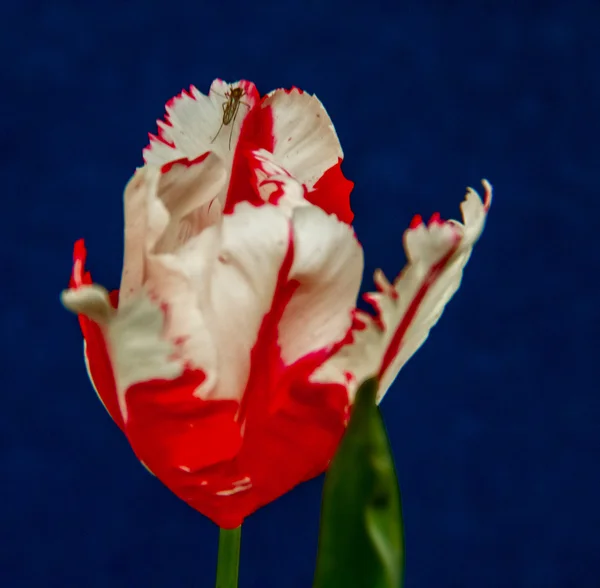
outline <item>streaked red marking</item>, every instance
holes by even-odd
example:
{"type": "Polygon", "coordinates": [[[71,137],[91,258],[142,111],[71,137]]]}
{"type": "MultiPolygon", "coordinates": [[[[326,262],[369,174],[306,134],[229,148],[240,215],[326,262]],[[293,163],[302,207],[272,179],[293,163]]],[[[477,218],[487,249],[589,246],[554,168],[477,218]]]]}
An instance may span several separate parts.
{"type": "Polygon", "coordinates": [[[196,158],[191,160],[187,158],[182,158],[169,162],[165,164],[161,167],[161,173],[164,174],[168,173],[174,166],[179,165],[189,168],[195,165],[203,162],[210,154],[210,152],[206,152],[196,158]]]}
{"type": "MultiPolygon", "coordinates": [[[[118,426],[123,430],[124,425],[117,399],[116,386],[111,363],[102,331],[98,324],[83,315],[78,315],[79,324],[86,343],[86,354],[88,361],[91,378],[100,397],[110,415],[118,426]]],[[[76,289],[84,285],[92,284],[91,274],[84,269],[87,255],[84,239],[75,242],[73,256],[74,263],[69,287],[76,289]]],[[[112,291],[109,296],[112,305],[116,308],[118,303],[118,291],[112,291]]]]}
{"type": "Polygon", "coordinates": [[[433,285],[438,279],[457,250],[460,243],[460,237],[456,234],[455,242],[448,252],[435,264],[431,266],[418,291],[410,303],[402,319],[397,327],[391,340],[386,350],[377,376],[381,378],[400,351],[404,337],[408,329],[415,318],[425,297],[433,285]]]}
{"type": "Polygon", "coordinates": [[[414,229],[423,224],[423,221],[421,215],[416,214],[412,219],[409,226],[410,229],[414,229]]]}
{"type": "Polygon", "coordinates": [[[350,195],[354,186],[353,182],[345,178],[341,169],[342,158],[338,158],[338,163],[325,171],[315,184],[312,190],[306,192],[305,197],[307,201],[319,207],[329,214],[335,214],[340,221],[350,225],[354,216],[350,204],[350,195]]]}
{"type": "Polygon", "coordinates": [[[436,213],[433,213],[430,219],[428,224],[431,225],[441,225],[442,223],[440,215],[438,212],[434,212],[436,213]]]}

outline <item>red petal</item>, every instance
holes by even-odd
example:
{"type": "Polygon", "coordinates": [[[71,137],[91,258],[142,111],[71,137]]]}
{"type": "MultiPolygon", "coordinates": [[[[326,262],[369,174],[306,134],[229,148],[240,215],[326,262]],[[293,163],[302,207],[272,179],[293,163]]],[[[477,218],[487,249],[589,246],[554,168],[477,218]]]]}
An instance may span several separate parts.
{"type": "MultiPolygon", "coordinates": [[[[310,384],[307,373],[303,379],[294,379],[293,385],[285,391],[286,402],[261,422],[263,426],[246,429],[242,440],[235,416],[236,403],[229,401],[204,402],[195,398],[195,408],[190,412],[193,384],[184,392],[183,385],[171,388],[172,382],[165,386],[162,394],[188,400],[180,405],[180,410],[171,413],[171,401],[166,412],[157,405],[153,410],[156,427],[147,428],[140,419],[140,430],[144,440],[134,433],[134,415],[140,407],[128,404],[133,424],[128,424],[128,434],[137,456],[180,498],[223,528],[236,528],[250,514],[289,491],[301,482],[311,479],[325,470],[333,456],[345,430],[347,415],[348,397],[344,385],[310,384]],[[202,461],[215,465],[187,472],[177,466],[198,464],[202,461]],[[251,486],[239,492],[234,491],[235,483],[249,478],[251,486]]],[[[140,400],[151,389],[145,385],[138,388],[140,400]]]]}
{"type": "MultiPolygon", "coordinates": [[[[86,345],[86,354],[91,378],[98,394],[110,415],[119,427],[123,430],[123,421],[118,404],[115,381],[110,360],[108,354],[105,341],[100,328],[95,322],[82,315],[78,315],[79,322],[86,345]]],[[[93,283],[90,273],[85,271],[85,263],[87,255],[84,240],[79,239],[74,246],[73,258],[74,262],[70,283],[70,288],[76,288],[93,283]]],[[[118,292],[113,291],[110,295],[111,302],[116,309],[118,301],[118,292]]]]}
{"type": "Polygon", "coordinates": [[[305,196],[308,201],[322,209],[329,214],[335,214],[340,221],[351,225],[354,216],[350,206],[350,194],[354,186],[353,182],[345,178],[341,170],[341,165],[342,159],[340,158],[337,164],[330,168],[315,184],[313,191],[308,192],[305,196]]]}
{"type": "Polygon", "coordinates": [[[80,315],[79,320],[83,335],[86,342],[86,352],[91,378],[99,396],[110,415],[117,425],[123,430],[124,425],[118,402],[116,387],[111,362],[107,350],[105,341],[100,328],[97,324],[86,317],[80,315]]]}
{"type": "Polygon", "coordinates": [[[126,395],[128,418],[125,431],[135,453],[165,484],[175,490],[180,486],[189,484],[188,473],[195,472],[233,458],[239,450],[241,443],[240,429],[234,419],[239,403],[232,401],[205,401],[193,395],[206,376],[199,370],[186,370],[183,375],[174,381],[158,380],[140,383],[128,388],[126,395]]]}

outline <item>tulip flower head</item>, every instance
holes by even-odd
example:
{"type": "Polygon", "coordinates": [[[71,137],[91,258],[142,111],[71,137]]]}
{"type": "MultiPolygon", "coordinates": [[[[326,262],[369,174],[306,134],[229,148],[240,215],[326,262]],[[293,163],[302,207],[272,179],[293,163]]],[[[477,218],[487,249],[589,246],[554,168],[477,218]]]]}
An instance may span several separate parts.
{"type": "Polygon", "coordinates": [[[403,235],[407,265],[392,283],[379,270],[375,275],[376,292],[365,296],[375,309],[370,314],[355,308],[363,274],[363,250],[353,231],[349,197],[353,184],[340,172],[343,155],[334,127],[318,98],[298,90],[277,90],[261,97],[252,83],[244,81],[231,85],[216,79],[206,97],[194,87],[168,102],[165,116],[144,152],[145,164],[135,172],[124,192],[125,236],[122,277],[119,290],[111,293],[93,282],[85,267],[84,241],[76,242],[70,288],[61,295],[64,306],[78,314],[84,340],[84,357],[92,384],[111,417],[124,433],[139,460],[175,494],[223,528],[237,527],[250,513],[325,470],[344,433],[357,387],[367,377],[379,375],[381,398],[407,360],[419,348],[460,284],[463,270],[482,231],[491,201],[491,187],[484,181],[484,201],[470,188],[462,205],[462,222],[441,220],[436,214],[426,225],[417,216],[403,235]],[[231,107],[232,90],[237,89],[240,103],[231,107]],[[227,108],[236,108],[235,116],[226,117],[227,108]]]}

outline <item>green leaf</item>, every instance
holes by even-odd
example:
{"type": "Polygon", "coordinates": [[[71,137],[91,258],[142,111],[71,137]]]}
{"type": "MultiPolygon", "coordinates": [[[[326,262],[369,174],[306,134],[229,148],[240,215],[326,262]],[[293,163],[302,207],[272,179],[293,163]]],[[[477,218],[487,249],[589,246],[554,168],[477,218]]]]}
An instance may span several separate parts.
{"type": "Polygon", "coordinates": [[[364,382],[358,391],[348,428],[326,475],[323,496],[317,564],[313,588],[401,588],[403,580],[404,556],[400,493],[387,433],[376,400],[378,382],[375,377],[364,382]]]}

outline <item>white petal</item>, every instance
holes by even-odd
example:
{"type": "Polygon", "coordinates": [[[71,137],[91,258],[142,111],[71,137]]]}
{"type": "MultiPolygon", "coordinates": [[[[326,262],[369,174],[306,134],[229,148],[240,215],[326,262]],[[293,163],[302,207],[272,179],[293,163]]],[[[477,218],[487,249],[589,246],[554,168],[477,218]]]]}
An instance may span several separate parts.
{"type": "Polygon", "coordinates": [[[216,156],[211,154],[203,159],[192,162],[178,162],[170,164],[161,170],[155,166],[147,165],[137,171],[126,187],[124,198],[125,218],[125,251],[119,299],[121,303],[125,302],[140,289],[145,280],[146,258],[152,252],[167,253],[175,250],[216,220],[221,214],[222,204],[218,197],[225,191],[226,173],[223,162],[216,156]]]}
{"type": "Polygon", "coordinates": [[[363,265],[363,251],[350,227],[315,206],[296,208],[292,217],[294,233],[294,259],[289,276],[289,280],[296,280],[299,284],[286,308],[280,323],[279,338],[283,359],[288,364],[314,351],[329,347],[343,339],[350,328],[362,277],[363,265]]]}
{"type": "Polygon", "coordinates": [[[160,176],[160,169],[152,166],[147,166],[138,169],[126,187],[124,196],[125,236],[124,258],[119,297],[120,304],[124,303],[138,292],[144,283],[146,252],[154,246],[165,230],[169,221],[169,213],[165,206],[159,199],[157,195],[160,176]]]}
{"type": "Polygon", "coordinates": [[[173,145],[166,143],[164,139],[161,138],[162,130],[166,123],[158,120],[156,125],[160,128],[158,137],[150,133],[150,145],[143,150],[143,157],[144,163],[152,165],[160,166],[172,161],[181,159],[187,157],[185,153],[182,152],[173,145]]]}
{"type": "Polygon", "coordinates": [[[75,313],[84,315],[88,317],[99,324],[106,324],[114,314],[114,310],[110,302],[108,293],[102,286],[95,285],[82,285],[72,289],[64,290],[61,294],[61,302],[67,309],[75,313]]]}
{"type": "Polygon", "coordinates": [[[192,85],[189,92],[185,91],[167,103],[165,121],[157,121],[159,128],[159,137],[151,136],[150,145],[144,152],[145,163],[160,165],[185,157],[193,160],[205,152],[212,151],[231,164],[242,123],[250,108],[256,104],[258,98],[254,85],[244,81],[228,84],[222,80],[215,80],[211,86],[208,97],[192,85]],[[239,86],[244,90],[244,95],[240,100],[236,115],[229,125],[222,125],[225,105],[228,101],[228,91],[239,86]]]}
{"type": "Polygon", "coordinates": [[[430,223],[427,227],[422,224],[405,232],[404,243],[408,263],[393,284],[389,284],[381,272],[376,272],[375,281],[379,291],[367,295],[377,312],[376,317],[360,312],[357,317],[364,325],[354,332],[354,343],[345,346],[312,377],[317,381],[345,381],[347,372],[353,375],[350,392],[354,394],[358,385],[366,378],[378,374],[380,378],[379,400],[381,399],[401,368],[426,339],[430,330],[437,322],[447,304],[460,285],[463,270],[471,254],[473,246],[483,230],[487,213],[491,203],[491,186],[484,180],[485,200],[483,204],[475,191],[469,188],[466,198],[461,207],[464,224],[454,221],[430,223]]]}
{"type": "Polygon", "coordinates": [[[300,92],[297,88],[290,91],[278,90],[271,93],[263,102],[263,106],[271,105],[273,116],[273,134],[275,142],[273,152],[276,160],[295,177],[310,190],[321,177],[324,172],[336,164],[343,154],[335,129],[325,109],[316,96],[300,92]]]}
{"type": "Polygon", "coordinates": [[[222,160],[213,154],[199,161],[176,163],[162,170],[158,187],[158,196],[165,205],[170,215],[169,223],[154,249],[157,252],[170,252],[175,250],[218,218],[221,214],[224,202],[220,198],[225,196],[226,171],[222,160]]]}
{"type": "Polygon", "coordinates": [[[157,121],[159,129],[159,138],[151,137],[150,146],[144,150],[144,159],[146,163],[160,166],[164,164],[184,157],[194,159],[209,150],[209,131],[222,116],[222,112],[216,99],[212,100],[192,86],[190,92],[184,91],[169,101],[166,106],[165,121],[157,121]]]}

